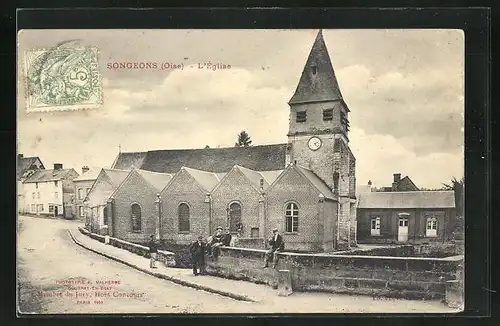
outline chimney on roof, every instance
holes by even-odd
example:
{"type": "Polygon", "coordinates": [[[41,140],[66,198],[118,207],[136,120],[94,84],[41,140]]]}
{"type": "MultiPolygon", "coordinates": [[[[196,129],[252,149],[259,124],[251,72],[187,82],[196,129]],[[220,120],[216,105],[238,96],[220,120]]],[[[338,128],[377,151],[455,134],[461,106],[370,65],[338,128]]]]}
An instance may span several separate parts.
{"type": "Polygon", "coordinates": [[[54,170],[59,170],[63,169],[63,164],[59,163],[54,163],[54,170]]]}
{"type": "Polygon", "coordinates": [[[260,191],[261,191],[265,190],[263,189],[264,185],[264,180],[262,177],[260,180],[260,191]]]}
{"type": "Polygon", "coordinates": [[[370,179],[368,182],[368,186],[372,186],[372,182],[370,179]]]}
{"type": "Polygon", "coordinates": [[[83,166],[82,169],[82,174],[84,174],[89,171],[89,167],[87,166],[83,166]]]}
{"type": "Polygon", "coordinates": [[[392,191],[397,191],[398,186],[397,188],[399,182],[401,179],[401,174],[399,173],[395,173],[397,174],[393,174],[394,180],[392,184],[392,191]]]}
{"type": "Polygon", "coordinates": [[[23,158],[23,154],[19,153],[18,155],[18,159],[23,158]]]}

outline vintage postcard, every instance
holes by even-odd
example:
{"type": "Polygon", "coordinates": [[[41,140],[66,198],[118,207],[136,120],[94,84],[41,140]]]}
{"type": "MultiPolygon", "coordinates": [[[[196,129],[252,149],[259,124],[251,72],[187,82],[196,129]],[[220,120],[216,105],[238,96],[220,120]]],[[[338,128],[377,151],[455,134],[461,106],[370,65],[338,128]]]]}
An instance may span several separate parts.
{"type": "Polygon", "coordinates": [[[18,32],[18,143],[17,166],[18,215],[17,244],[17,315],[44,314],[71,314],[334,313],[450,313],[464,310],[464,33],[459,30],[309,30],[61,30],[25,29],[18,32]]]}

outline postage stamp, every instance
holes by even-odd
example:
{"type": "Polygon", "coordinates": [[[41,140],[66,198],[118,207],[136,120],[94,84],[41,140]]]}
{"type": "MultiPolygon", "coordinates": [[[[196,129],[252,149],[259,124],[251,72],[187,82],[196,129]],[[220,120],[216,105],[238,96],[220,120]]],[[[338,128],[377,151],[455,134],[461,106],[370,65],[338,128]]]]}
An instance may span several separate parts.
{"type": "Polygon", "coordinates": [[[102,103],[102,88],[98,62],[98,49],[94,47],[70,47],[61,44],[53,48],[29,50],[25,52],[24,64],[26,99],[26,108],[27,112],[40,111],[90,109],[99,108],[102,103]]]}

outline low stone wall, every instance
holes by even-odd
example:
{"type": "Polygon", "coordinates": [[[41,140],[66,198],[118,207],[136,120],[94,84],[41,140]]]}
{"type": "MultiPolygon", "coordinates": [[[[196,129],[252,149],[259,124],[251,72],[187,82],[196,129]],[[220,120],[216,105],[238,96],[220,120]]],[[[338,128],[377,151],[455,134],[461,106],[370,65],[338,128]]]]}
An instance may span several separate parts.
{"type": "Polygon", "coordinates": [[[234,242],[234,246],[242,248],[257,249],[265,249],[265,239],[263,238],[236,238],[234,242]]]}
{"type": "MultiPolygon", "coordinates": [[[[145,246],[125,241],[120,239],[109,237],[109,245],[126,250],[133,253],[146,257],[149,257],[149,248],[145,246]]],[[[162,250],[158,250],[157,260],[163,262],[168,267],[176,267],[175,254],[171,252],[162,250]]],[[[90,237],[103,243],[106,243],[106,236],[104,236],[89,232],[89,231],[83,228],[79,228],[80,232],[90,237]]]]}
{"type": "Polygon", "coordinates": [[[463,256],[457,256],[445,258],[426,258],[337,255],[286,253],[280,253],[277,269],[263,268],[265,250],[223,247],[220,256],[216,259],[210,259],[206,261],[207,273],[214,275],[266,284],[277,287],[278,283],[278,270],[290,270],[293,291],[321,291],[326,292],[360,294],[378,296],[399,297],[411,299],[444,299],[446,294],[446,281],[460,279],[460,274],[463,264],[463,256]]]}

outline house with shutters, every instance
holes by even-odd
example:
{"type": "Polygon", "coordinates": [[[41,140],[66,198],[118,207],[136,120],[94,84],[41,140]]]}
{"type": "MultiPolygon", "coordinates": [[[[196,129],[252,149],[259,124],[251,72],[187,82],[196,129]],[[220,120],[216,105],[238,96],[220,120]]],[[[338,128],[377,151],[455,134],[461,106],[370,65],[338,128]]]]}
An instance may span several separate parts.
{"type": "Polygon", "coordinates": [[[23,182],[25,198],[25,203],[28,213],[36,215],[44,215],[49,216],[62,217],[70,219],[74,217],[73,206],[73,198],[75,189],[73,180],[80,175],[73,169],[64,169],[62,164],[56,162],[53,169],[43,169],[35,172],[23,182]]]}
{"type": "MultiPolygon", "coordinates": [[[[357,231],[358,243],[418,243],[445,242],[451,240],[454,221],[456,216],[455,199],[454,191],[441,190],[433,191],[424,191],[416,190],[412,181],[408,178],[407,186],[393,191],[394,183],[390,191],[374,191],[370,181],[368,187],[359,187],[357,213],[357,231]]],[[[395,183],[400,180],[395,174],[395,183]]]]}
{"type": "Polygon", "coordinates": [[[103,234],[107,234],[108,230],[108,221],[109,215],[107,209],[108,201],[113,193],[127,177],[130,171],[123,170],[107,169],[104,168],[100,170],[88,193],[82,202],[83,207],[78,206],[77,212],[83,211],[85,218],[85,227],[92,232],[103,234]]]}
{"type": "Polygon", "coordinates": [[[272,228],[277,227],[281,232],[288,248],[299,251],[322,251],[343,250],[356,245],[356,161],[349,144],[349,109],[341,93],[322,33],[319,31],[307,59],[296,89],[289,102],[289,128],[286,143],[280,144],[228,148],[172,149],[124,153],[120,152],[112,164],[112,168],[127,170],[137,169],[166,174],[176,174],[156,198],[161,203],[155,217],[152,210],[141,209],[142,226],[140,234],[132,232],[133,219],[139,215],[131,207],[140,201],[146,200],[145,208],[153,201],[154,187],[149,188],[147,197],[143,198],[134,182],[138,182],[144,188],[146,183],[136,172],[116,190],[113,201],[111,234],[128,240],[143,239],[156,227],[158,237],[165,241],[186,244],[200,236],[209,236],[217,226],[229,227],[242,244],[246,238],[249,245],[254,246],[260,243],[265,246],[272,228]]]}
{"type": "Polygon", "coordinates": [[[17,192],[17,197],[18,213],[30,213],[30,207],[26,206],[25,199],[25,192],[23,182],[36,171],[45,169],[43,164],[39,157],[26,157],[22,154],[17,154],[16,180],[17,192]]]}
{"type": "Polygon", "coordinates": [[[90,168],[87,166],[83,166],[81,175],[73,180],[75,189],[74,188],[73,209],[75,213],[75,218],[84,221],[86,217],[84,202],[85,199],[96,179],[101,170],[102,169],[96,167],[90,168]]]}

